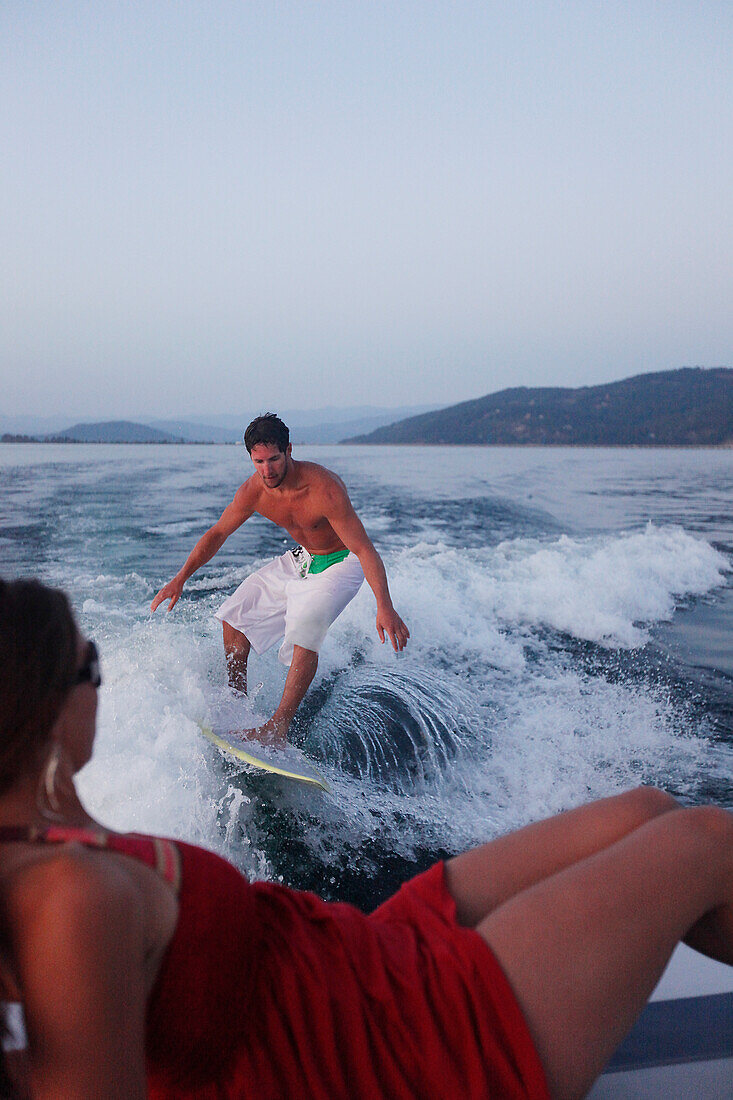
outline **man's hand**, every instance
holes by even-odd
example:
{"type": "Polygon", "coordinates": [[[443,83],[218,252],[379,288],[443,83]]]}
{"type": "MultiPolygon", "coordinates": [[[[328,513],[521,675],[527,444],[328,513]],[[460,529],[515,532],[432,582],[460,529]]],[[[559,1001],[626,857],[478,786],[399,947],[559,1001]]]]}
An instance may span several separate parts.
{"type": "Polygon", "coordinates": [[[182,591],[184,582],[177,577],[174,578],[161,588],[153,600],[150,607],[151,613],[154,613],[159,605],[166,599],[171,599],[167,610],[170,611],[178,600],[182,591]]]}
{"type": "Polygon", "coordinates": [[[400,651],[405,647],[410,636],[409,630],[397,612],[393,608],[383,611],[378,609],[376,621],[376,629],[383,644],[385,640],[385,636],[389,638],[393,647],[396,652],[400,651]]]}

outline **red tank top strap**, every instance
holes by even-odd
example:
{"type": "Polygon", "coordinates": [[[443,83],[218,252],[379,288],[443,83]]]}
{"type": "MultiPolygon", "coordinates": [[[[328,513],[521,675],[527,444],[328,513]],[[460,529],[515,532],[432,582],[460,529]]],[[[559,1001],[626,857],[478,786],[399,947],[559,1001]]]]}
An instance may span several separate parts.
{"type": "Polygon", "coordinates": [[[108,850],[132,857],[152,868],[178,893],[180,888],[181,872],[181,858],[177,845],[171,840],[139,834],[116,834],[101,828],[51,825],[41,828],[30,826],[0,826],[0,842],[61,843],[77,842],[93,848],[108,850]]]}
{"type": "Polygon", "coordinates": [[[162,838],[133,834],[108,834],[106,848],[136,858],[150,866],[178,893],[180,889],[181,879],[181,859],[179,849],[173,841],[162,838]]]}

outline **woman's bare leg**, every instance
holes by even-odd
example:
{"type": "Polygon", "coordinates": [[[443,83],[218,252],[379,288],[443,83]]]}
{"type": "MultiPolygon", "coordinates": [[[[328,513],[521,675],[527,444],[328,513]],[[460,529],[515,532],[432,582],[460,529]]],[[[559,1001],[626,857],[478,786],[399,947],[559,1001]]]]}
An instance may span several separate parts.
{"type": "Polygon", "coordinates": [[[520,829],[452,859],[446,865],[447,886],[456,903],[459,923],[473,928],[500,904],[538,882],[616,842],[649,820],[678,807],[678,803],[670,795],[650,787],[643,787],[620,795],[606,798],[520,829]]]}
{"type": "Polygon", "coordinates": [[[701,807],[658,815],[608,847],[510,897],[476,926],[502,965],[528,1021],[554,1097],[567,1100],[584,1095],[642,1009],[676,945],[691,928],[705,924],[718,946],[717,957],[733,963],[733,815],[719,808],[701,807]]]}

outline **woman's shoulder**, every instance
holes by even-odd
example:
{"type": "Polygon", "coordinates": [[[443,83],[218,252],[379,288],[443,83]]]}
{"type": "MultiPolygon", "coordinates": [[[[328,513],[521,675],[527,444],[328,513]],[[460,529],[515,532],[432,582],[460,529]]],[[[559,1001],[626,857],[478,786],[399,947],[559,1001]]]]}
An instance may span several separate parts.
{"type": "Polygon", "coordinates": [[[72,842],[58,847],[38,849],[6,871],[3,884],[6,918],[10,924],[21,923],[25,930],[44,923],[51,914],[55,923],[69,927],[101,925],[121,906],[132,919],[140,900],[140,892],[126,867],[116,860],[104,859],[100,853],[80,843],[72,842]]]}
{"type": "Polygon", "coordinates": [[[5,902],[6,933],[13,974],[27,1007],[35,1005],[38,997],[46,1004],[48,976],[54,974],[55,998],[76,997],[76,989],[94,990],[111,967],[121,965],[143,973],[146,939],[146,921],[144,897],[124,868],[77,844],[69,844],[18,867],[6,883],[5,902]]]}

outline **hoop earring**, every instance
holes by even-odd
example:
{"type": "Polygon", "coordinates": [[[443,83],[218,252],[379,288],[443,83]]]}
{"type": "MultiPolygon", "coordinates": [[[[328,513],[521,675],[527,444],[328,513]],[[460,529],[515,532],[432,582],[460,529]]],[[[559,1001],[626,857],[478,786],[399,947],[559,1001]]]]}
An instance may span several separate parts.
{"type": "Polygon", "coordinates": [[[37,807],[40,813],[44,818],[53,822],[63,821],[64,817],[56,788],[58,772],[61,758],[61,747],[55,743],[39,781],[36,801],[37,807]]]}

